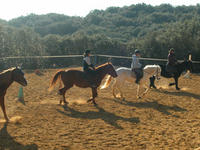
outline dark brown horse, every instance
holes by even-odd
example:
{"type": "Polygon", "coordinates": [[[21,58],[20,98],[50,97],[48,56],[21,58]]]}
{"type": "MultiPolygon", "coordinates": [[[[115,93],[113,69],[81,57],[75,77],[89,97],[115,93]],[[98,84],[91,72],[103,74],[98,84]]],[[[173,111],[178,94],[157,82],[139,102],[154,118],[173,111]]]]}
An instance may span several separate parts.
{"type": "MultiPolygon", "coordinates": [[[[79,87],[84,88],[90,87],[92,90],[92,98],[88,100],[88,102],[92,101],[95,105],[96,104],[95,99],[97,96],[97,88],[100,86],[101,82],[106,75],[108,74],[112,76],[113,77],[117,77],[117,74],[112,64],[110,63],[106,63],[102,65],[101,65],[96,68],[96,75],[94,75],[94,80],[96,83],[97,87],[91,87],[87,80],[85,78],[85,73],[81,71],[75,70],[62,71],[58,71],[54,76],[50,85],[49,90],[50,91],[52,90],[58,80],[62,80],[63,84],[64,84],[64,88],[59,89],[59,94],[63,96],[63,102],[66,103],[67,103],[65,99],[65,92],[69,89],[75,85],[79,87]]],[[[62,104],[62,100],[60,100],[60,104],[62,104]]]]}
{"type": "Polygon", "coordinates": [[[7,90],[10,85],[15,81],[23,86],[26,86],[27,84],[27,82],[25,78],[24,79],[24,74],[21,69],[20,69],[16,67],[12,68],[11,68],[0,73],[0,104],[4,115],[4,119],[5,117],[6,121],[10,121],[9,120],[7,116],[4,102],[4,98],[7,90]]]}

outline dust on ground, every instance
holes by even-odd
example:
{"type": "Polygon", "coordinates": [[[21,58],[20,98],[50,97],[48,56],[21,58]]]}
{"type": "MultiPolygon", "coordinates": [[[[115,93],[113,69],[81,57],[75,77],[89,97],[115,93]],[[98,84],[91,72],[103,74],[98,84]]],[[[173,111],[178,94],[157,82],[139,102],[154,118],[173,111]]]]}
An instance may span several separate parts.
{"type": "Polygon", "coordinates": [[[0,149],[23,150],[34,150],[38,149],[43,150],[76,150],[80,149],[87,150],[99,149],[134,150],[140,150],[172,149],[190,150],[200,147],[200,76],[196,75],[191,75],[192,79],[188,79],[180,78],[179,86],[181,87],[181,91],[176,91],[174,87],[168,87],[169,80],[155,83],[160,88],[157,90],[150,90],[148,94],[141,99],[136,99],[136,87],[129,83],[123,88],[124,96],[126,97],[125,101],[113,98],[111,88],[99,91],[99,96],[96,100],[97,106],[86,102],[91,96],[91,89],[87,88],[83,89],[76,87],[71,88],[66,94],[66,98],[69,103],[67,106],[59,105],[60,97],[57,93],[58,86],[50,93],[47,91],[50,81],[57,70],[43,70],[41,77],[30,71],[25,74],[28,81],[28,86],[23,88],[24,94],[24,103],[17,100],[18,91],[20,86],[15,82],[8,90],[5,100],[7,113],[12,122],[6,124],[3,119],[3,114],[0,112],[0,149]]]}

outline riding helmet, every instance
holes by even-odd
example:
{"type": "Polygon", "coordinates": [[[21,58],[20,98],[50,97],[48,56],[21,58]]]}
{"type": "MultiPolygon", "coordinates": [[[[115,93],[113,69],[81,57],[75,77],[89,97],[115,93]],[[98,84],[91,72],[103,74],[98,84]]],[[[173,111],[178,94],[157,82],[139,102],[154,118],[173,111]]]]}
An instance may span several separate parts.
{"type": "Polygon", "coordinates": [[[135,55],[137,53],[140,53],[140,50],[136,49],[135,51],[135,55]]]}
{"type": "Polygon", "coordinates": [[[89,54],[90,52],[90,50],[85,50],[85,54],[89,54]]]}
{"type": "Polygon", "coordinates": [[[175,52],[174,48],[170,48],[169,52],[171,53],[172,51],[175,52]]]}

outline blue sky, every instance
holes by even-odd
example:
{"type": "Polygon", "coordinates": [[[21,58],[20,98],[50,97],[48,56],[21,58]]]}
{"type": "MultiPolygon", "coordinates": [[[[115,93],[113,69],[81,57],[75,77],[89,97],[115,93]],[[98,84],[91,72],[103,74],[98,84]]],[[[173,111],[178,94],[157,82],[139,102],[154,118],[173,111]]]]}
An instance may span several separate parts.
{"type": "Polygon", "coordinates": [[[127,6],[134,4],[142,3],[149,4],[154,6],[159,5],[164,3],[166,4],[170,4],[174,6],[187,5],[185,6],[191,5],[195,5],[200,2],[196,2],[199,0],[3,0],[1,1],[0,10],[0,18],[5,20],[9,20],[20,16],[25,16],[31,14],[31,13],[38,14],[56,13],[63,14],[70,16],[80,16],[84,17],[85,16],[92,10],[97,9],[104,10],[109,7],[112,6],[116,6],[120,7],[127,6]]]}

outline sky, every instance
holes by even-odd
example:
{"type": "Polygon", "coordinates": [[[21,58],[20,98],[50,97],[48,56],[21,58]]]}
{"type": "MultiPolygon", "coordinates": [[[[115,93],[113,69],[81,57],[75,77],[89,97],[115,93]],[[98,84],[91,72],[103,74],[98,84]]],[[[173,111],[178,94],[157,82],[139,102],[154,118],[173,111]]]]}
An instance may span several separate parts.
{"type": "Polygon", "coordinates": [[[8,21],[14,18],[16,18],[22,16],[26,16],[32,13],[35,14],[42,15],[40,14],[55,13],[62,14],[70,16],[79,16],[84,17],[91,11],[95,9],[104,10],[109,7],[114,6],[121,7],[125,6],[129,6],[133,4],[143,3],[152,5],[153,6],[159,5],[164,3],[166,4],[170,4],[174,6],[179,6],[184,5],[188,6],[191,5],[195,5],[198,3],[200,4],[199,0],[2,0],[0,6],[0,19],[6,20],[8,21]]]}

